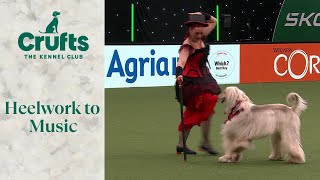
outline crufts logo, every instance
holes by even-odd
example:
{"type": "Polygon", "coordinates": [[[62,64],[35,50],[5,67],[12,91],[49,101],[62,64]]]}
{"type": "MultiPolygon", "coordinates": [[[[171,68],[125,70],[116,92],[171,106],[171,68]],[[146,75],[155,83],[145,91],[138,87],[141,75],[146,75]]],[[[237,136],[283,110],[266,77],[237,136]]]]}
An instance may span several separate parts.
{"type": "Polygon", "coordinates": [[[280,76],[284,76],[288,73],[293,78],[298,80],[304,78],[308,72],[309,69],[309,74],[313,74],[313,68],[315,72],[315,73],[320,74],[320,72],[317,66],[319,65],[320,61],[320,57],[315,55],[311,55],[309,56],[302,50],[296,50],[294,51],[293,51],[289,57],[289,58],[284,54],[280,54],[275,58],[274,63],[274,70],[276,74],[280,76]],[[293,60],[295,55],[296,55],[299,54],[303,56],[305,63],[304,69],[302,73],[300,74],[295,74],[292,70],[293,65],[292,64],[292,60],[293,60]],[[278,67],[278,62],[279,60],[283,60],[287,61],[288,65],[286,70],[282,72],[279,72],[278,67]]]}
{"type": "Polygon", "coordinates": [[[63,51],[68,50],[75,51],[79,50],[80,51],[86,51],[89,49],[88,38],[85,36],[76,37],[75,34],[70,34],[66,32],[64,32],[59,35],[58,30],[58,23],[59,25],[58,17],[61,13],[55,10],[52,14],[53,18],[51,22],[46,27],[45,31],[46,32],[38,31],[44,35],[41,35],[37,36],[32,33],[28,32],[25,32],[19,35],[18,40],[18,45],[21,50],[25,51],[29,51],[33,50],[37,51],[41,51],[41,49],[45,47],[47,50],[52,51],[58,50],[63,51]]]}
{"type": "Polygon", "coordinates": [[[58,33],[58,23],[59,25],[58,17],[56,16],[60,15],[60,12],[54,11],[52,14],[53,18],[54,17],[51,22],[47,25],[46,30],[45,32],[42,32],[39,30],[40,33],[58,33]]]}
{"type": "MultiPolygon", "coordinates": [[[[299,25],[297,26],[301,26],[305,23],[308,26],[320,26],[320,22],[317,22],[320,15],[320,13],[314,13],[314,12],[309,14],[307,13],[288,13],[286,17],[286,22],[284,26],[289,26],[293,27],[299,25]],[[312,19],[313,17],[313,21],[312,19]]],[[[319,20],[320,21],[320,18],[319,20]]]]}

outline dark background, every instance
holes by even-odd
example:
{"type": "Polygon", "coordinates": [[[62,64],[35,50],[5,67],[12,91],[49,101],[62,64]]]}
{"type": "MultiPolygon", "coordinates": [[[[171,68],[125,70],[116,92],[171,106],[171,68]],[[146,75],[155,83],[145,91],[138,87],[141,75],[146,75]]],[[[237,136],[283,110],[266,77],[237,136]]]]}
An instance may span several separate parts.
{"type": "MultiPolygon", "coordinates": [[[[105,44],[133,44],[138,43],[153,44],[181,44],[186,30],[182,23],[186,20],[188,12],[204,11],[216,17],[216,5],[219,4],[220,12],[220,42],[255,42],[260,41],[269,42],[272,40],[273,32],[276,22],[283,0],[169,0],[116,0],[105,2],[105,44]],[[133,43],[131,41],[131,3],[135,4],[135,38],[133,43]]],[[[214,30],[206,41],[212,43],[216,42],[216,33],[214,30]]]]}

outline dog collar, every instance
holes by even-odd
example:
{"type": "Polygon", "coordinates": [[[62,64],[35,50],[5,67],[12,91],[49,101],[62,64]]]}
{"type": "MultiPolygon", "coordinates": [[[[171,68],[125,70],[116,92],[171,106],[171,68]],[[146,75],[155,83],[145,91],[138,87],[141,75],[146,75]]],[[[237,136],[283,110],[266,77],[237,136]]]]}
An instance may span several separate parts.
{"type": "Polygon", "coordinates": [[[239,108],[240,105],[242,101],[240,101],[238,100],[234,106],[231,110],[232,111],[228,114],[228,118],[229,119],[225,120],[224,124],[226,124],[227,121],[231,121],[232,118],[236,116],[241,112],[245,110],[243,108],[239,108]]]}

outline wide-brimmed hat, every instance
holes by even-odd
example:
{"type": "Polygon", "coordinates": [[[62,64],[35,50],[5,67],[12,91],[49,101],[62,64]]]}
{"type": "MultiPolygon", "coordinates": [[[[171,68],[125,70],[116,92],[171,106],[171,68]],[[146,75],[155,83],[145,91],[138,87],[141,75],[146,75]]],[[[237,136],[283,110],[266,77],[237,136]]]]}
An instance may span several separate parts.
{"type": "Polygon", "coordinates": [[[205,20],[205,16],[200,14],[188,14],[188,20],[183,24],[188,27],[192,26],[196,24],[198,24],[204,27],[207,27],[208,25],[205,20]]]}

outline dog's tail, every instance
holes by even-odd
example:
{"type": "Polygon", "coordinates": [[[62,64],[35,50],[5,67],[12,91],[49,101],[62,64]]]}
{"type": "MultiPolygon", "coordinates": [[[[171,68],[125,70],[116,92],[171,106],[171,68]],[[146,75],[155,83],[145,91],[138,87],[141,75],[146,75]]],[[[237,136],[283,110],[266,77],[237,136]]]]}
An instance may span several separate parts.
{"type": "Polygon", "coordinates": [[[298,94],[293,92],[289,93],[287,97],[287,101],[289,105],[296,115],[297,114],[299,116],[301,112],[307,109],[307,104],[305,100],[298,94]]]}
{"type": "Polygon", "coordinates": [[[44,34],[46,32],[40,32],[42,31],[38,30],[39,32],[44,34]]]}

